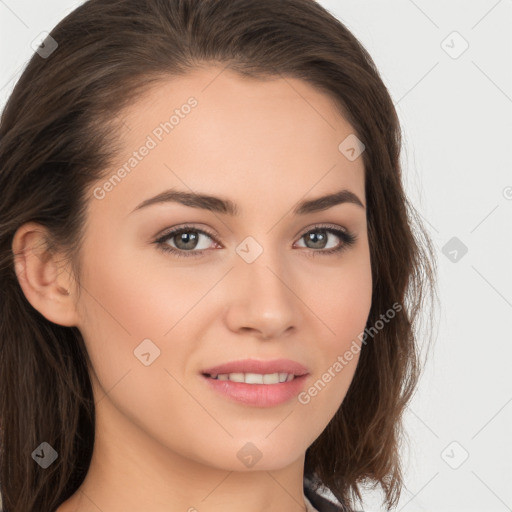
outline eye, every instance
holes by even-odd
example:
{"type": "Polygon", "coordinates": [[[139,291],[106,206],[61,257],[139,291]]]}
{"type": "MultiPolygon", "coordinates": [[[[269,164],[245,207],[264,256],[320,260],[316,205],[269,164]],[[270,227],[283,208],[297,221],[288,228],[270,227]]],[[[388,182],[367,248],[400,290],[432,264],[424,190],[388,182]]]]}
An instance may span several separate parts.
{"type": "MultiPolygon", "coordinates": [[[[213,234],[193,226],[183,226],[169,231],[154,242],[162,251],[176,255],[178,257],[192,257],[201,256],[204,251],[208,249],[210,244],[201,238],[210,239],[219,245],[213,234]],[[172,240],[172,246],[168,243],[172,240]]],[[[357,236],[344,229],[327,225],[317,226],[303,234],[299,240],[305,239],[310,255],[314,256],[318,254],[326,255],[340,252],[347,249],[355,243],[357,236]],[[340,240],[336,245],[328,247],[331,238],[340,240]]]]}
{"type": "Polygon", "coordinates": [[[214,239],[213,235],[204,230],[196,228],[192,226],[184,226],[167,233],[155,241],[158,247],[165,252],[169,252],[174,254],[179,257],[197,256],[202,254],[203,250],[208,249],[208,243],[202,247],[198,247],[200,240],[202,237],[214,239]],[[174,240],[175,238],[174,246],[170,246],[167,242],[169,240],[174,240]],[[198,250],[192,251],[192,249],[200,249],[198,250]]]}
{"type": "Polygon", "coordinates": [[[300,240],[304,239],[306,244],[310,244],[306,247],[314,250],[310,251],[310,256],[315,256],[319,254],[323,255],[327,255],[340,252],[347,249],[354,244],[357,239],[357,236],[344,229],[342,229],[328,225],[319,225],[321,226],[316,226],[302,235],[300,240]],[[326,247],[329,243],[329,238],[337,238],[342,241],[334,246],[326,247]]]}

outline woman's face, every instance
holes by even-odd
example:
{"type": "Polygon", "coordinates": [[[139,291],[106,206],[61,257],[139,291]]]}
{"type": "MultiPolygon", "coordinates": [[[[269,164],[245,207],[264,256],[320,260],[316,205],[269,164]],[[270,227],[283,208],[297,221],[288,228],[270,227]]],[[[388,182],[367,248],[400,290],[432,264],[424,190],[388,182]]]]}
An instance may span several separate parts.
{"type": "Polygon", "coordinates": [[[353,343],[364,329],[371,305],[372,281],[366,223],[364,165],[353,142],[353,129],[336,111],[331,99],[304,82],[291,78],[262,81],[244,78],[230,71],[212,66],[159,84],[121,115],[125,124],[119,133],[124,149],[104,179],[92,186],[81,264],[81,293],[77,308],[80,329],[91,357],[98,421],[110,425],[118,443],[138,440],[142,446],[157,446],[193,461],[228,470],[277,469],[297,461],[327,425],[344,399],[360,356],[353,343]],[[220,369],[222,373],[291,374],[297,375],[291,382],[262,384],[236,383],[240,374],[214,380],[203,373],[219,365],[249,359],[264,362],[287,359],[303,367],[302,371],[285,365],[220,369]],[[304,203],[345,190],[346,201],[322,201],[299,207],[304,203]],[[172,200],[140,204],[172,190],[176,194],[172,200]],[[326,229],[345,231],[357,238],[352,245],[342,236],[326,229]],[[182,234],[163,236],[187,225],[182,234]],[[344,250],[327,253],[340,246],[344,250]]]}

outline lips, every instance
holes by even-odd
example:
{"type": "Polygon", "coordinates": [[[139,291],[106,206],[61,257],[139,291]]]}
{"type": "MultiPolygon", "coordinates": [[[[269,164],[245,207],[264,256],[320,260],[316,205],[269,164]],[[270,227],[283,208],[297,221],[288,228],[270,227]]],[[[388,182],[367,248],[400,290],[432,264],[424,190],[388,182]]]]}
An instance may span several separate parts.
{"type": "Polygon", "coordinates": [[[264,360],[247,359],[245,360],[233,361],[205,369],[201,373],[206,376],[215,376],[225,374],[240,373],[244,374],[248,373],[257,374],[268,374],[281,373],[292,374],[297,377],[305,375],[309,373],[307,368],[298,362],[287,359],[277,359],[264,361],[264,360]]]}
{"type": "Polygon", "coordinates": [[[287,359],[264,360],[246,359],[248,360],[233,361],[202,370],[202,379],[210,389],[228,399],[243,405],[264,408],[277,406],[293,400],[301,391],[309,374],[308,369],[300,363],[287,359]]]}

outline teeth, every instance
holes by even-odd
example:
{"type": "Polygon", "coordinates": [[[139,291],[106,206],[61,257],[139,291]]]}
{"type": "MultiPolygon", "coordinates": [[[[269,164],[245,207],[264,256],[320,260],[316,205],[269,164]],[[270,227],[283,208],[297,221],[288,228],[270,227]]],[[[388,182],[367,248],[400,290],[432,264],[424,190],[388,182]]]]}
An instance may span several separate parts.
{"type": "Polygon", "coordinates": [[[262,375],[262,382],[265,384],[275,384],[279,383],[279,374],[277,373],[273,373],[275,374],[266,374],[262,375]]]}
{"type": "Polygon", "coordinates": [[[262,374],[250,373],[232,373],[228,374],[211,375],[210,377],[219,380],[229,380],[235,382],[251,384],[274,384],[288,382],[294,379],[294,375],[285,373],[262,374]]]}

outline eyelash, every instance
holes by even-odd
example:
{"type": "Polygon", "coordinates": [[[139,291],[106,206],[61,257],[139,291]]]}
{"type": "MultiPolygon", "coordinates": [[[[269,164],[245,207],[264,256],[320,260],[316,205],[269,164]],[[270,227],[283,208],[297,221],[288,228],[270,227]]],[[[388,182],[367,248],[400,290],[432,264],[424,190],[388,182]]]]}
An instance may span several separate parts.
{"type": "MultiPolygon", "coordinates": [[[[193,257],[200,256],[207,250],[193,250],[187,251],[174,248],[164,242],[179,234],[191,231],[206,235],[211,238],[214,242],[219,243],[213,234],[205,230],[196,228],[194,226],[186,225],[173,230],[165,234],[154,242],[160,250],[166,253],[171,253],[178,257],[193,257]]],[[[338,247],[327,249],[308,249],[309,256],[313,257],[318,254],[327,255],[336,253],[340,253],[349,248],[357,241],[358,237],[348,231],[346,231],[326,225],[318,225],[302,234],[298,240],[311,233],[318,231],[324,231],[335,235],[343,241],[338,247]]]]}

